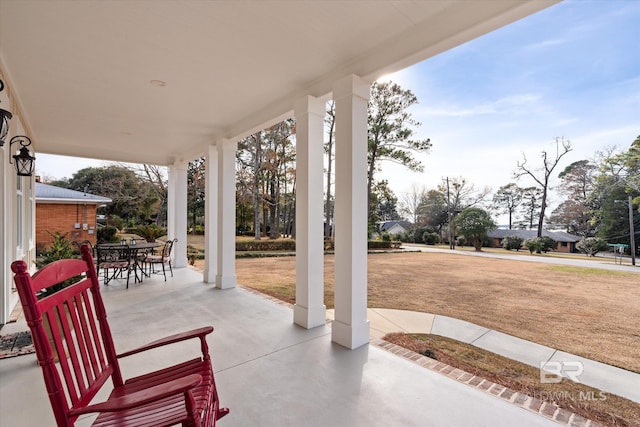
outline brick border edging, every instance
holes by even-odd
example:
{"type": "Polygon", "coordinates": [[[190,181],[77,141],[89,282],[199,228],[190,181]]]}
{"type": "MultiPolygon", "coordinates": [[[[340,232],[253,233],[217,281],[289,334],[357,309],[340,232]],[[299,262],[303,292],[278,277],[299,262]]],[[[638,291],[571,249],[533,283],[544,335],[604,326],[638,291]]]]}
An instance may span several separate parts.
{"type": "Polygon", "coordinates": [[[475,375],[427,357],[415,352],[381,339],[374,339],[369,343],[433,371],[441,373],[457,381],[468,385],[500,398],[524,409],[538,414],[546,418],[570,427],[602,427],[601,424],[559,407],[553,403],[544,401],[513,390],[475,375]]]}

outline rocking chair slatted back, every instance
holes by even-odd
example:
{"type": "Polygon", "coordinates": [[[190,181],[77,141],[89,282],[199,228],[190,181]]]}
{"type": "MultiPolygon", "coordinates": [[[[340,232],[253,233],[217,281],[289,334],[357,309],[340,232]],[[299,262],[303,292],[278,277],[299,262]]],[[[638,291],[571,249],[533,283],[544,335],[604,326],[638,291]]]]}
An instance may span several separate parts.
{"type": "MultiPolygon", "coordinates": [[[[89,280],[92,273],[95,277],[95,270],[88,267],[86,255],[83,250],[83,260],[60,260],[47,265],[30,278],[26,273],[26,264],[18,262],[12,265],[19,295],[23,304],[25,317],[30,328],[41,332],[32,333],[39,363],[42,367],[46,385],[52,406],[60,409],[54,414],[66,414],[71,409],[88,405],[107,380],[112,377],[115,385],[123,385],[118,365],[108,362],[115,359],[115,350],[111,340],[103,340],[101,336],[111,336],[102,300],[98,288],[98,280],[89,280]],[[74,280],[76,282],[50,295],[38,298],[43,293],[60,283],[74,280]],[[43,339],[48,329],[49,340],[43,339]],[[58,368],[62,373],[63,383],[58,374],[58,368]],[[55,361],[60,362],[57,368],[55,361]]],[[[58,424],[73,423],[77,416],[64,421],[57,419],[58,424]]]]}
{"type": "Polygon", "coordinates": [[[229,413],[229,409],[220,407],[206,336],[213,331],[213,327],[207,326],[163,338],[121,354],[116,354],[90,248],[86,245],[81,245],[82,260],[69,259],[53,262],[31,276],[24,261],[15,261],[11,266],[26,320],[32,335],[38,361],[42,369],[44,380],[57,425],[67,427],[72,426],[81,414],[100,413],[94,424],[102,427],[151,426],[168,426],[178,424],[185,426],[216,426],[216,421],[229,413]],[[199,339],[202,355],[180,364],[123,381],[117,359],[193,339],[199,339]],[[90,403],[108,379],[112,379],[113,389],[107,401],[96,404],[90,403]],[[46,328],[51,330],[48,338],[46,328]]]}

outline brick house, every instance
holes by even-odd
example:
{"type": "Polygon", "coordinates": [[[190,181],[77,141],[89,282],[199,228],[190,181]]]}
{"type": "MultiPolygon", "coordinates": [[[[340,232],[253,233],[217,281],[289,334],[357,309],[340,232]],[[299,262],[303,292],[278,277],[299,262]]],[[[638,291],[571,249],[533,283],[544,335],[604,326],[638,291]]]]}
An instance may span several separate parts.
{"type": "MultiPolygon", "coordinates": [[[[553,239],[557,244],[555,251],[559,252],[570,253],[577,252],[575,245],[582,238],[580,237],[566,232],[556,231],[551,231],[543,230],[543,236],[547,236],[553,239]]],[[[502,247],[502,241],[505,237],[514,235],[524,239],[528,239],[537,237],[537,230],[525,230],[503,229],[496,229],[486,234],[490,241],[490,246],[496,248],[502,247]]]]}
{"type": "Polygon", "coordinates": [[[52,242],[52,237],[49,233],[61,232],[63,234],[68,233],[68,238],[74,241],[89,240],[92,244],[96,243],[97,226],[96,213],[98,207],[111,202],[111,199],[104,197],[36,182],[35,184],[36,202],[35,214],[36,218],[36,246],[38,253],[52,242]]]}

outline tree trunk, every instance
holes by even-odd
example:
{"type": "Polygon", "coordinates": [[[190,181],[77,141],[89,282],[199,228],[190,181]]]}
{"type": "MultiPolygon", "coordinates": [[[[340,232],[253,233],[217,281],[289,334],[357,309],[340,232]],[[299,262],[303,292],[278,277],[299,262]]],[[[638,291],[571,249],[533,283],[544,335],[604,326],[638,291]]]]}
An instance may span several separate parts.
{"type": "Polygon", "coordinates": [[[328,158],[327,181],[327,193],[325,209],[325,228],[324,235],[326,239],[331,237],[331,222],[332,217],[331,212],[331,183],[332,165],[333,161],[332,157],[333,147],[333,138],[335,123],[335,113],[333,113],[333,104],[331,110],[330,115],[329,138],[327,146],[328,158]]]}
{"type": "Polygon", "coordinates": [[[270,195],[271,200],[269,206],[270,216],[270,233],[269,235],[270,239],[277,239],[278,235],[278,226],[279,222],[278,213],[279,202],[277,194],[277,186],[275,180],[271,182],[270,195]]]}
{"type": "Polygon", "coordinates": [[[543,226],[544,220],[544,216],[547,204],[546,202],[547,198],[548,183],[548,179],[545,179],[544,184],[542,188],[542,195],[540,211],[538,222],[537,236],[538,238],[542,237],[543,226]]]}

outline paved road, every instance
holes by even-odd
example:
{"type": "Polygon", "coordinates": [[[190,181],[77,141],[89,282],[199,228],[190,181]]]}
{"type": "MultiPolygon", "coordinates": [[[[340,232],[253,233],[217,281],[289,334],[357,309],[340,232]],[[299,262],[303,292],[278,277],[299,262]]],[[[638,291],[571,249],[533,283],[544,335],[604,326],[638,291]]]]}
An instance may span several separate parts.
{"type": "Polygon", "coordinates": [[[585,255],[575,255],[575,259],[571,258],[560,258],[532,255],[512,254],[506,253],[502,254],[498,253],[468,251],[466,250],[453,250],[432,247],[421,245],[403,244],[402,247],[406,250],[429,252],[454,253],[462,255],[486,257],[524,261],[583,267],[632,272],[640,274],[640,266],[631,266],[629,260],[625,260],[626,265],[614,264],[611,258],[599,257],[594,260],[593,258],[585,259],[585,255]]]}

